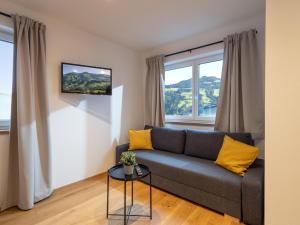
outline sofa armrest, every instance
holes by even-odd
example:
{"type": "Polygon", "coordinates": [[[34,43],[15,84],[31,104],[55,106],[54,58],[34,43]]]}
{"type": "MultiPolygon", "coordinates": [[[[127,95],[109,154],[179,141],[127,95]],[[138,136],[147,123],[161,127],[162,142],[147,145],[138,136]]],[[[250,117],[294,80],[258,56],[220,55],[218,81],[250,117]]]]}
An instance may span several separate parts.
{"type": "Polygon", "coordinates": [[[126,151],[128,151],[129,147],[129,144],[123,144],[116,147],[116,163],[117,165],[120,161],[121,154],[126,151]]]}
{"type": "Polygon", "coordinates": [[[243,220],[246,224],[257,225],[262,225],[264,217],[264,167],[252,167],[254,168],[249,168],[242,180],[242,210],[243,220]]]}

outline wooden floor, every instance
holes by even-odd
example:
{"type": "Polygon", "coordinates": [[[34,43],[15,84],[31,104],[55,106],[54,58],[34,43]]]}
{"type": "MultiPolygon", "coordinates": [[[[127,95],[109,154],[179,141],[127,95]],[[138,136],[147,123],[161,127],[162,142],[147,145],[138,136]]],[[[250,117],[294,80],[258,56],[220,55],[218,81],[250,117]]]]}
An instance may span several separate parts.
{"type": "MultiPolygon", "coordinates": [[[[16,208],[12,208],[0,213],[0,224],[3,225],[119,225],[123,224],[122,218],[113,217],[106,220],[106,175],[103,174],[56,190],[51,197],[35,205],[34,209],[27,211],[21,211],[16,208]]],[[[129,224],[134,225],[156,225],[160,224],[171,225],[237,225],[241,224],[238,220],[226,215],[222,215],[169,194],[155,188],[153,188],[153,216],[152,220],[144,218],[137,218],[129,220],[129,224]]],[[[133,211],[136,213],[149,213],[149,189],[147,185],[139,182],[134,182],[134,207],[133,211]]],[[[111,180],[110,203],[110,212],[122,212],[123,202],[123,183],[111,180]]],[[[132,185],[128,184],[128,204],[131,202],[129,198],[132,185]]]]}

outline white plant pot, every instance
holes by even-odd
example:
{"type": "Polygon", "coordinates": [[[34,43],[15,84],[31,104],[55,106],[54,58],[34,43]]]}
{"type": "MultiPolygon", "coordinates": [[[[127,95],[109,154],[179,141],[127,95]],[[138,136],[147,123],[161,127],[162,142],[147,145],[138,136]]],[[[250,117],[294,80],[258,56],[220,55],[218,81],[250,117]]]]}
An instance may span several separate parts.
{"type": "Polygon", "coordinates": [[[132,175],[133,174],[134,166],[135,165],[128,166],[123,164],[124,173],[127,175],[132,175]]]}

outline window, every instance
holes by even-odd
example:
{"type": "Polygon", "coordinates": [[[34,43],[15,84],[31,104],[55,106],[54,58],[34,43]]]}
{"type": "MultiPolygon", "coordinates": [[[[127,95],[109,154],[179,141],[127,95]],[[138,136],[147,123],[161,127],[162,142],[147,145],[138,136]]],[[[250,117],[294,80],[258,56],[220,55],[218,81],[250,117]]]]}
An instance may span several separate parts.
{"type": "Polygon", "coordinates": [[[7,130],[10,124],[11,108],[11,103],[12,83],[13,58],[12,30],[5,27],[6,29],[0,25],[0,130],[7,130]]]}
{"type": "Polygon", "coordinates": [[[192,70],[192,66],[187,66],[179,68],[170,70],[165,73],[165,105],[166,115],[173,116],[185,116],[190,117],[192,114],[192,88],[193,84],[192,80],[193,74],[192,70]]]}
{"type": "Polygon", "coordinates": [[[217,61],[209,62],[198,65],[198,75],[199,79],[198,92],[198,116],[201,117],[205,117],[214,118],[216,114],[217,101],[218,101],[220,86],[223,60],[219,60],[217,61]]]}
{"type": "Polygon", "coordinates": [[[220,88],[223,59],[222,60],[223,54],[218,54],[207,57],[187,62],[173,64],[165,66],[166,71],[165,74],[165,104],[166,122],[185,122],[208,123],[214,123],[216,112],[217,103],[219,95],[220,88]]]}

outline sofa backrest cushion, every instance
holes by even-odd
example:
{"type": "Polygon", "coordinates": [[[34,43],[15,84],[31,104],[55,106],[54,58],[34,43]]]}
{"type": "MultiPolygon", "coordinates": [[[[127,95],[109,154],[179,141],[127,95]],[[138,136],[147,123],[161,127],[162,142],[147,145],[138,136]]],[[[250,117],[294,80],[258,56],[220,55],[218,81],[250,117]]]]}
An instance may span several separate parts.
{"type": "Polygon", "coordinates": [[[184,152],[185,142],[186,131],[184,130],[175,129],[158,127],[153,127],[151,132],[152,142],[153,148],[159,150],[182,154],[184,152]]]}
{"type": "Polygon", "coordinates": [[[212,160],[216,160],[223,143],[224,136],[225,134],[229,136],[234,139],[249,145],[254,145],[254,143],[250,133],[235,133],[215,132],[205,131],[187,130],[186,137],[186,142],[184,154],[191,156],[207,159],[212,160]]]}

